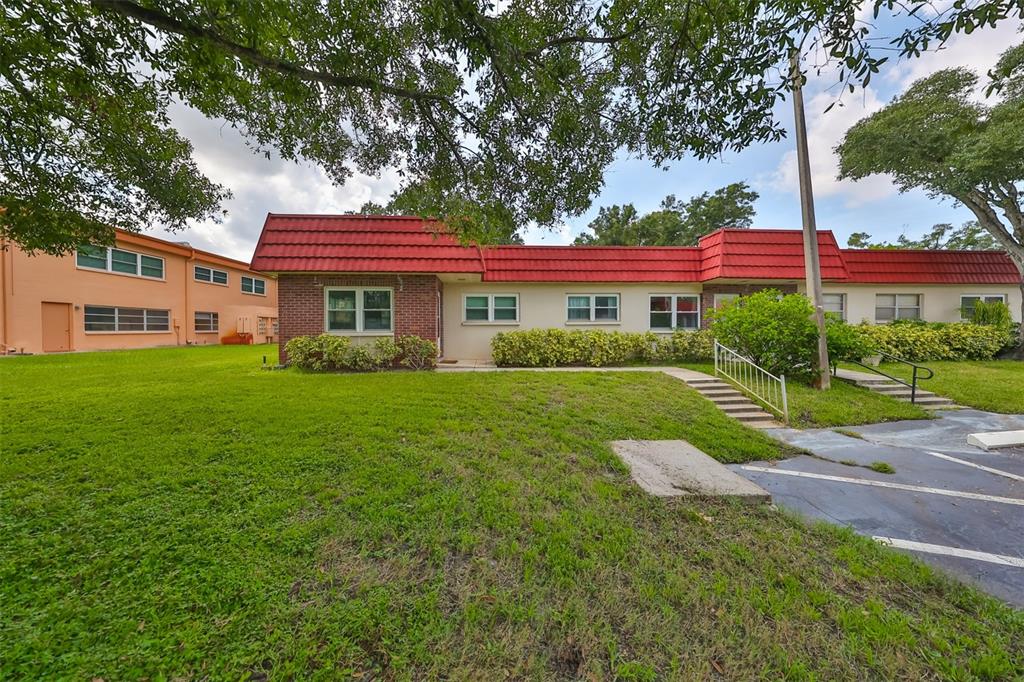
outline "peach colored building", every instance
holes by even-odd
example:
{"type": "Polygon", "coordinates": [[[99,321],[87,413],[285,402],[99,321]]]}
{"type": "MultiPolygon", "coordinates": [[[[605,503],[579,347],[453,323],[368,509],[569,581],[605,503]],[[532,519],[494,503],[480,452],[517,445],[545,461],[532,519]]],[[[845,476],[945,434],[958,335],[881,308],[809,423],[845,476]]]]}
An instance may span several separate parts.
{"type": "Polygon", "coordinates": [[[113,247],[84,247],[69,256],[29,255],[12,244],[0,244],[0,354],[78,351],[237,342],[250,336],[255,343],[277,341],[277,283],[275,278],[252,271],[247,263],[199,250],[183,244],[118,230],[113,247]]]}

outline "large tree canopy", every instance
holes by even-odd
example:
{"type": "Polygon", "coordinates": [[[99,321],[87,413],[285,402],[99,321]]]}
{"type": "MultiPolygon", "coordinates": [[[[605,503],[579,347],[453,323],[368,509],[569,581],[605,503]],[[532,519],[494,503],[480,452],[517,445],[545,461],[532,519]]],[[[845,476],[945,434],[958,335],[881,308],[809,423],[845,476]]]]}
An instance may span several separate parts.
{"type": "MultiPolygon", "coordinates": [[[[839,80],[851,86],[866,81],[882,61],[878,48],[913,56],[953,34],[1024,14],[1020,0],[966,0],[918,22],[888,45],[872,44],[867,27],[856,22],[856,4],[843,0],[762,0],[755,2],[668,0],[509,2],[497,9],[489,0],[432,0],[373,2],[359,0],[5,0],[0,24],[0,238],[57,254],[84,242],[111,239],[110,225],[135,230],[157,223],[172,229],[216,216],[227,191],[206,179],[191,160],[191,147],[170,124],[167,107],[177,100],[239,128],[255,150],[318,163],[340,185],[356,170],[371,174],[395,167],[403,173],[402,204],[481,234],[507,234],[530,223],[545,227],[585,210],[601,186],[604,170],[618,152],[664,164],[690,154],[704,158],[782,136],[772,108],[792,86],[785,62],[794,45],[814,45],[840,67],[839,80]]],[[[926,0],[874,0],[875,11],[907,16],[932,5],[926,0]]]]}
{"type": "Polygon", "coordinates": [[[633,205],[601,207],[598,215],[588,226],[591,232],[578,236],[573,244],[580,245],[683,246],[696,246],[700,237],[722,227],[748,228],[751,224],[755,211],[753,204],[759,196],[742,181],[718,189],[711,193],[705,192],[686,201],[677,200],[675,196],[669,195],[661,203],[659,210],[640,216],[633,205]]]}
{"type": "Polygon", "coordinates": [[[993,87],[986,89],[996,98],[982,102],[976,99],[977,75],[965,69],[946,69],[916,82],[901,96],[851,128],[836,150],[840,160],[840,178],[860,179],[873,174],[889,174],[902,192],[921,187],[932,195],[951,197],[971,210],[979,223],[1008,254],[1021,273],[1021,288],[1024,293],[1024,209],[1020,198],[1024,187],[1024,43],[1005,52],[993,72],[993,87]]]}

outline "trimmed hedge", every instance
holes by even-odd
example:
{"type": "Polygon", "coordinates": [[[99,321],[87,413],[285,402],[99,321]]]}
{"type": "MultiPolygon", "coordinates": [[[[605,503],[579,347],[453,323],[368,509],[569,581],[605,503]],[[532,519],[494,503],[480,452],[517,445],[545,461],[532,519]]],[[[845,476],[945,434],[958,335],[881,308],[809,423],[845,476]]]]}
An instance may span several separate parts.
{"type": "Polygon", "coordinates": [[[595,330],[532,329],[497,333],[491,340],[492,357],[498,366],[509,367],[605,366],[623,365],[632,362],[698,362],[712,360],[712,337],[708,331],[677,331],[669,336],[656,334],[652,332],[636,333],[595,330]]]}
{"type": "Polygon", "coordinates": [[[930,323],[882,325],[861,324],[857,326],[879,351],[911,361],[950,360],[983,360],[990,359],[1013,339],[1005,327],[964,323],[930,323]]]}
{"type": "Polygon", "coordinates": [[[314,372],[369,371],[388,369],[400,366],[416,370],[432,368],[436,365],[438,350],[434,342],[412,335],[399,337],[397,341],[390,337],[382,337],[375,340],[373,344],[353,344],[350,337],[323,334],[318,336],[301,336],[289,340],[285,346],[290,364],[301,369],[314,372]]]}

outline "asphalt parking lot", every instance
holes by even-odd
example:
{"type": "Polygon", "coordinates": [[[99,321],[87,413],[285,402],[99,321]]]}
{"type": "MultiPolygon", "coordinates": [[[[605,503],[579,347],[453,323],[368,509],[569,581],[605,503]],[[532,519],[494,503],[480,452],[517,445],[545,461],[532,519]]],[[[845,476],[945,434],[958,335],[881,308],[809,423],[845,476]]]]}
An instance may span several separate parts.
{"type": "Polygon", "coordinates": [[[804,515],[852,527],[857,532],[912,553],[928,563],[957,576],[1014,605],[1024,607],[1024,448],[1010,448],[987,452],[966,443],[968,433],[1024,429],[1024,415],[1002,415],[973,410],[938,411],[939,420],[908,421],[843,428],[861,437],[842,434],[830,429],[770,429],[764,433],[814,453],[775,463],[752,463],[730,467],[769,491],[776,504],[804,515]],[[864,468],[874,462],[886,462],[896,470],[891,475],[864,468]]]}

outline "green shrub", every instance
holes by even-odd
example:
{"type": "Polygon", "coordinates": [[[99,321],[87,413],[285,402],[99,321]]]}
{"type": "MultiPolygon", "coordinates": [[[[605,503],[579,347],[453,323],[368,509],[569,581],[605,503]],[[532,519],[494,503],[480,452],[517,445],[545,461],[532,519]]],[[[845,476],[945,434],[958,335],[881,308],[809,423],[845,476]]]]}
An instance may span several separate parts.
{"type": "Polygon", "coordinates": [[[988,325],[978,325],[970,323],[933,323],[921,324],[857,325],[861,332],[873,341],[878,351],[903,359],[917,362],[935,360],[982,360],[991,358],[1009,342],[1010,334],[1007,329],[988,325]]]}
{"type": "Polygon", "coordinates": [[[977,300],[974,306],[971,321],[973,324],[993,326],[1010,330],[1014,325],[1011,313],[1009,307],[1005,302],[999,301],[993,301],[987,302],[983,300],[977,300]]]}
{"type": "Polygon", "coordinates": [[[437,364],[438,348],[435,342],[413,335],[406,335],[399,338],[395,348],[396,352],[395,357],[402,366],[415,370],[433,369],[437,364]]]}
{"type": "Polygon", "coordinates": [[[878,352],[876,345],[871,337],[863,333],[860,327],[847,324],[837,313],[826,313],[826,329],[828,353],[830,362],[834,364],[843,361],[859,361],[878,352]]]}
{"type": "Polygon", "coordinates": [[[639,361],[655,364],[710,361],[712,357],[712,338],[709,330],[693,331],[676,331],[670,336],[647,332],[636,333],[596,330],[532,329],[498,333],[491,340],[492,357],[497,365],[513,367],[614,366],[639,361]]]}
{"type": "Polygon", "coordinates": [[[436,365],[437,347],[433,342],[414,336],[403,336],[396,341],[389,337],[378,338],[372,345],[353,344],[349,337],[325,334],[314,337],[308,336],[296,337],[288,341],[286,348],[290,364],[303,370],[319,372],[354,371],[368,371],[392,368],[397,364],[413,369],[425,369],[436,365]]]}
{"type": "Polygon", "coordinates": [[[678,362],[709,362],[713,360],[713,351],[714,337],[711,330],[705,328],[704,330],[692,331],[676,330],[670,338],[668,344],[669,359],[678,362]]]}
{"type": "Polygon", "coordinates": [[[739,297],[730,304],[711,312],[713,336],[724,345],[744,356],[771,373],[784,374],[789,378],[808,378],[813,374],[812,365],[817,346],[817,328],[812,318],[813,308],[807,297],[800,294],[782,296],[777,290],[768,289],[746,296],[739,297]]]}

